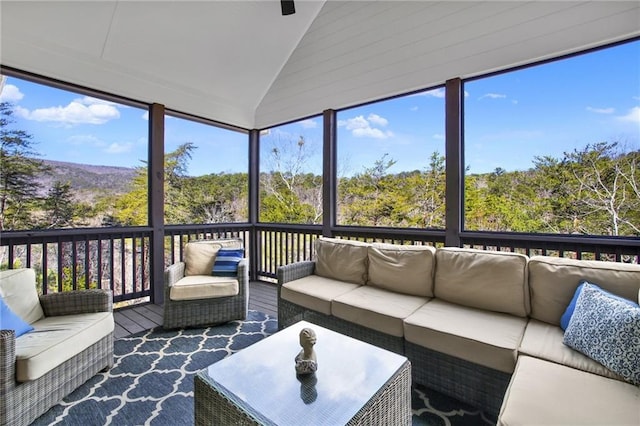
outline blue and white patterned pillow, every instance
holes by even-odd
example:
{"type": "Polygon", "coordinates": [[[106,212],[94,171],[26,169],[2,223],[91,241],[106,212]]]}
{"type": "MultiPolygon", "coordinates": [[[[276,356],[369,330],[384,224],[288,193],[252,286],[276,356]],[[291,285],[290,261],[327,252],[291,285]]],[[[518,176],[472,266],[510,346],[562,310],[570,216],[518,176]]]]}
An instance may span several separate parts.
{"type": "Polygon", "coordinates": [[[564,343],[597,361],[635,385],[640,385],[640,306],[619,301],[611,297],[592,284],[585,285],[577,300],[575,310],[564,335],[564,343]]]}
{"type": "Polygon", "coordinates": [[[217,252],[212,270],[212,275],[217,276],[226,276],[233,277],[237,276],[238,266],[244,255],[244,249],[230,249],[222,248],[217,252]]]}
{"type": "Polygon", "coordinates": [[[625,303],[636,305],[633,301],[623,298],[608,292],[595,284],[582,280],[577,288],[572,299],[561,317],[560,322],[560,326],[563,330],[567,329],[569,322],[574,311],[577,300],[585,284],[589,284],[597,288],[602,292],[613,298],[625,303]]]}

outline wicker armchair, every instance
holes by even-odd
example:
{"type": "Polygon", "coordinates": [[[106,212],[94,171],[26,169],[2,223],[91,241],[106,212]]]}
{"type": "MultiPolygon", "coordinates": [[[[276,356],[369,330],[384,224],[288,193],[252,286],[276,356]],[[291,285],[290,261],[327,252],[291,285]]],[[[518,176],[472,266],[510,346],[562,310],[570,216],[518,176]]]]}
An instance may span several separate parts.
{"type": "MultiPolygon", "coordinates": [[[[45,323],[60,316],[69,315],[79,316],[83,314],[111,313],[101,320],[112,331],[84,350],[78,349],[77,353],[39,377],[24,381],[17,381],[17,361],[20,351],[21,339],[36,337],[38,335],[16,337],[15,330],[0,330],[0,425],[27,425],[58,403],[65,397],[94,375],[113,366],[113,332],[112,295],[109,290],[82,290],[38,296],[39,300],[45,318],[31,324],[41,335],[46,334],[47,330],[39,328],[39,322],[45,323]]],[[[28,281],[33,279],[33,283],[25,282],[25,286],[30,285],[35,286],[35,275],[32,270],[22,270],[28,281]]],[[[0,275],[0,279],[7,279],[6,274],[17,270],[10,270],[0,275]]]]}
{"type": "Polygon", "coordinates": [[[242,240],[203,240],[188,242],[185,248],[185,260],[169,266],[165,271],[164,278],[165,285],[163,327],[167,329],[206,326],[227,322],[233,320],[242,320],[247,318],[249,292],[249,283],[248,262],[247,258],[242,258],[237,266],[237,274],[233,276],[220,277],[211,275],[212,265],[219,249],[242,249],[242,240]],[[197,261],[205,263],[194,269],[193,263],[197,261]],[[194,248],[201,252],[194,255],[194,248]]]}

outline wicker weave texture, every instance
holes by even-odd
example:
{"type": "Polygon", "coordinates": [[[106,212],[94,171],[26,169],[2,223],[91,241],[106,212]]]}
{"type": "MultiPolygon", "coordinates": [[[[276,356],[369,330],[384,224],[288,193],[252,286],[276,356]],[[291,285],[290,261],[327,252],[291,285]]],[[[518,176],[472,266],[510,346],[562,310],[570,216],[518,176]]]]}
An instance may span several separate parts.
{"type": "Polygon", "coordinates": [[[2,355],[0,401],[0,425],[22,426],[30,423],[60,401],[78,387],[100,371],[113,366],[113,332],[96,343],[47,373],[38,379],[22,383],[15,382],[15,335],[13,331],[3,330],[0,333],[0,357],[2,355]],[[13,361],[10,360],[13,353],[13,361]]]}
{"type": "Polygon", "coordinates": [[[198,373],[194,378],[194,422],[196,426],[222,425],[247,426],[266,423],[252,418],[249,414],[245,412],[221,393],[214,390],[206,374],[198,373]]]}
{"type": "Polygon", "coordinates": [[[496,370],[419,346],[410,342],[405,342],[406,355],[412,363],[414,382],[419,383],[442,393],[467,403],[472,406],[480,408],[487,414],[497,419],[504,396],[512,374],[496,370]]]}
{"type": "Polygon", "coordinates": [[[170,300],[170,294],[171,286],[184,276],[184,263],[180,262],[171,266],[165,270],[165,283],[164,306],[163,327],[168,329],[201,326],[217,324],[235,320],[243,320],[247,316],[249,297],[249,285],[248,262],[246,258],[238,264],[238,276],[239,292],[235,296],[189,300],[170,300]]]}
{"type": "Polygon", "coordinates": [[[112,294],[111,290],[97,289],[89,289],[87,290],[81,290],[47,294],[40,296],[40,302],[44,312],[45,316],[56,316],[80,314],[86,313],[107,312],[112,311],[112,294]]]}
{"type": "MultiPolygon", "coordinates": [[[[411,403],[411,363],[406,361],[401,368],[357,413],[347,424],[351,426],[359,425],[404,426],[410,425],[412,420],[411,403]]],[[[228,398],[212,382],[206,373],[198,373],[194,379],[194,420],[196,426],[215,425],[271,425],[274,423],[265,418],[255,417],[249,414],[228,398]]]]}
{"type": "MultiPolygon", "coordinates": [[[[30,423],[49,409],[98,372],[114,366],[113,347],[114,337],[111,333],[39,378],[31,381],[23,382],[15,382],[16,365],[16,339],[14,330],[0,330],[0,425],[22,426],[30,423]]],[[[96,290],[82,290],[50,294],[40,297],[41,305],[46,316],[53,316],[112,311],[112,294],[110,290],[100,289],[96,290]]]]}
{"type": "Polygon", "coordinates": [[[408,425],[412,424],[411,393],[411,365],[408,360],[394,377],[387,382],[369,402],[366,406],[361,409],[348,424],[351,425],[367,425],[382,426],[391,425],[395,426],[408,425]]]}

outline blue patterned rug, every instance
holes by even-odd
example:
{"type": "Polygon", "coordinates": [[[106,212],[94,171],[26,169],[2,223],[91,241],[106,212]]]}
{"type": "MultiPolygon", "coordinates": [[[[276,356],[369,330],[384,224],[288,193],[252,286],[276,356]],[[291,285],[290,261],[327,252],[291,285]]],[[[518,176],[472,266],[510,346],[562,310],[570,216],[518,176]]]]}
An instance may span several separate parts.
{"type": "MultiPolygon", "coordinates": [[[[190,329],[178,331],[165,331],[160,328],[116,340],[114,345],[115,359],[114,367],[109,371],[95,376],[34,422],[33,425],[115,425],[119,426],[138,425],[193,425],[193,375],[211,364],[262,339],[277,331],[276,320],[260,312],[250,311],[247,321],[235,321],[224,325],[201,329],[190,329]]],[[[417,387],[412,391],[413,425],[468,425],[491,424],[483,414],[457,401],[421,387],[417,387]]]]}

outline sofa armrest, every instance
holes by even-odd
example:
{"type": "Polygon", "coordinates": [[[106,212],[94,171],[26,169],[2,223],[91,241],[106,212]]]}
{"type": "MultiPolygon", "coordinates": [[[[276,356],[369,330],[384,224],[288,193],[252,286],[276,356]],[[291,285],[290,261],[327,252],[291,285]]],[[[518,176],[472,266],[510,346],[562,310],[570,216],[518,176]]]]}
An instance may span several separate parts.
{"type": "Polygon", "coordinates": [[[185,262],[178,262],[171,265],[165,269],[164,273],[164,277],[165,287],[170,287],[185,276],[185,262]]]}
{"type": "Polygon", "coordinates": [[[113,300],[111,290],[101,289],[88,289],[86,290],[79,290],[41,295],[40,300],[45,316],[55,316],[102,312],[113,312],[113,300]]]}
{"type": "Polygon", "coordinates": [[[282,286],[284,283],[302,278],[313,274],[315,270],[315,261],[301,261],[290,264],[281,266],[277,270],[277,276],[278,286],[282,286]]]}

